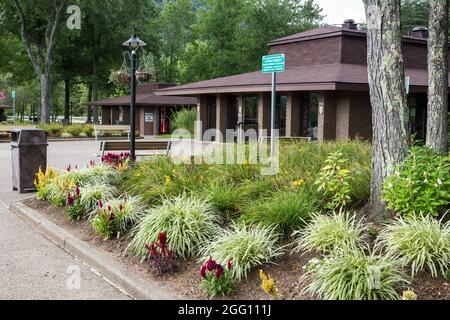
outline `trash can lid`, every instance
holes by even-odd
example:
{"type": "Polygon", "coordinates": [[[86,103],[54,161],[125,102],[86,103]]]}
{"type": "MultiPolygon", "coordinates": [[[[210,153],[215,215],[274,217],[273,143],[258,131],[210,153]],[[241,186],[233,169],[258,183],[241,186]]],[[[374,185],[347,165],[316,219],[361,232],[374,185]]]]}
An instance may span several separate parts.
{"type": "Polygon", "coordinates": [[[46,132],[40,129],[33,129],[13,129],[11,137],[12,144],[17,146],[32,145],[42,145],[47,144],[47,136],[46,132]]]}

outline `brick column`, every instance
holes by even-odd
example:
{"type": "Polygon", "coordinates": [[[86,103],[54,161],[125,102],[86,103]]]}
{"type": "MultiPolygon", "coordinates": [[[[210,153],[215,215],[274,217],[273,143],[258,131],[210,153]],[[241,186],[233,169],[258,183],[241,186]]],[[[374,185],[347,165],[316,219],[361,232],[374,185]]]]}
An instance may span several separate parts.
{"type": "Polygon", "coordinates": [[[336,138],[336,104],[337,100],[334,92],[323,92],[319,94],[319,103],[318,126],[318,141],[335,140],[336,138]]]}
{"type": "Polygon", "coordinates": [[[301,119],[300,108],[300,98],[299,93],[293,92],[289,92],[287,96],[286,117],[286,137],[296,137],[300,136],[300,123],[301,119]]]}
{"type": "Polygon", "coordinates": [[[208,115],[207,110],[207,95],[203,95],[198,97],[197,101],[197,122],[198,122],[201,121],[201,124],[197,123],[196,134],[197,141],[198,140],[203,140],[203,134],[207,129],[207,119],[208,115]]]}
{"type": "Polygon", "coordinates": [[[222,137],[224,137],[225,138],[228,120],[228,116],[227,95],[223,94],[218,94],[216,97],[216,129],[221,131],[220,132],[222,133],[222,137]]]}
{"type": "Polygon", "coordinates": [[[270,94],[266,93],[260,93],[258,99],[258,122],[259,136],[263,135],[262,130],[266,129],[267,131],[267,135],[270,135],[270,126],[271,104],[271,98],[270,94]]]}
{"type": "Polygon", "coordinates": [[[351,138],[350,135],[350,96],[348,92],[338,93],[337,99],[336,110],[336,140],[347,140],[351,138]]]}

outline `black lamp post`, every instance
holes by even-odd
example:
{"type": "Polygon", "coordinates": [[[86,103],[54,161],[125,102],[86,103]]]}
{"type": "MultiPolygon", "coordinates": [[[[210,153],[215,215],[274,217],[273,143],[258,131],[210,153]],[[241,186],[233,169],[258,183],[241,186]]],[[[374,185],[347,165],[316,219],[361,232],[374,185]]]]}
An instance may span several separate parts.
{"type": "Polygon", "coordinates": [[[142,47],[146,46],[146,43],[141,40],[134,34],[130,39],[122,44],[132,50],[131,55],[131,93],[130,116],[131,123],[130,126],[130,157],[133,162],[136,160],[136,154],[135,150],[136,140],[136,80],[137,58],[137,50],[142,47]]]}

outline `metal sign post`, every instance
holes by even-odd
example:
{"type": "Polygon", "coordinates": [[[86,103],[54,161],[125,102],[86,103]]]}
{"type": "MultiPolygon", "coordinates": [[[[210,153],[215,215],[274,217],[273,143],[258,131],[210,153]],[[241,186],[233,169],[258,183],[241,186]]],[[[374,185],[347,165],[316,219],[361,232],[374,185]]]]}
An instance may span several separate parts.
{"type": "Polygon", "coordinates": [[[271,157],[273,158],[275,155],[275,136],[274,132],[275,128],[275,119],[276,97],[276,85],[277,77],[276,73],[285,71],[285,54],[278,54],[274,55],[264,56],[262,59],[262,73],[272,73],[272,86],[271,109],[271,157]]]}
{"type": "Polygon", "coordinates": [[[13,107],[13,123],[15,123],[16,119],[16,102],[15,104],[16,98],[16,91],[12,91],[13,107]]]}

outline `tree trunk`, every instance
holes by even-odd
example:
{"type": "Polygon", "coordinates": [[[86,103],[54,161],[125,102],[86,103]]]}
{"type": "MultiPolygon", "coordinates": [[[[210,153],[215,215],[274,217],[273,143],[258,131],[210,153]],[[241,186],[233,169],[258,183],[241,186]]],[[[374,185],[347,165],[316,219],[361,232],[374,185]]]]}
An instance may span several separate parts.
{"type": "MultiPolygon", "coordinates": [[[[90,105],[88,105],[87,110],[87,123],[92,123],[92,106],[90,105]]],[[[89,83],[88,96],[88,101],[90,102],[94,101],[92,99],[92,83],[89,83]]]]}
{"type": "Polygon", "coordinates": [[[64,113],[64,118],[66,121],[70,120],[70,81],[67,77],[64,81],[65,87],[65,94],[64,113]]]}
{"type": "Polygon", "coordinates": [[[40,77],[40,82],[41,100],[40,98],[41,106],[41,122],[42,124],[46,124],[50,122],[50,114],[51,92],[51,83],[50,79],[46,74],[42,74],[40,77]]]}
{"type": "MultiPolygon", "coordinates": [[[[93,63],[93,72],[92,89],[93,99],[94,101],[98,101],[99,93],[98,79],[97,72],[97,59],[95,54],[94,52],[93,63]]],[[[99,124],[99,110],[98,106],[93,106],[93,123],[95,124],[99,124]]]]}
{"type": "Polygon", "coordinates": [[[31,62],[39,79],[41,94],[40,100],[41,104],[41,124],[49,123],[50,119],[50,104],[51,98],[50,94],[51,90],[51,75],[53,63],[53,54],[57,30],[59,26],[61,14],[67,0],[54,1],[53,5],[54,9],[53,13],[49,15],[48,20],[47,27],[43,38],[45,38],[45,46],[43,41],[38,41],[38,43],[33,43],[30,35],[28,31],[28,26],[25,14],[18,0],[14,0],[14,4],[16,8],[19,17],[20,25],[21,38],[31,62]]]}
{"type": "Polygon", "coordinates": [[[387,0],[363,0],[365,5],[368,27],[367,35],[368,49],[368,73],[372,110],[373,124],[373,147],[371,195],[368,205],[368,210],[374,219],[379,220],[385,212],[385,205],[381,199],[383,184],[386,178],[394,172],[395,166],[401,163],[407,155],[409,135],[408,131],[409,123],[407,100],[406,96],[400,15],[400,2],[387,0]]]}
{"type": "Polygon", "coordinates": [[[426,145],[440,153],[448,155],[448,57],[448,20],[449,0],[430,0],[430,14],[429,27],[428,50],[428,70],[429,78],[428,99],[427,128],[426,145]]]}

